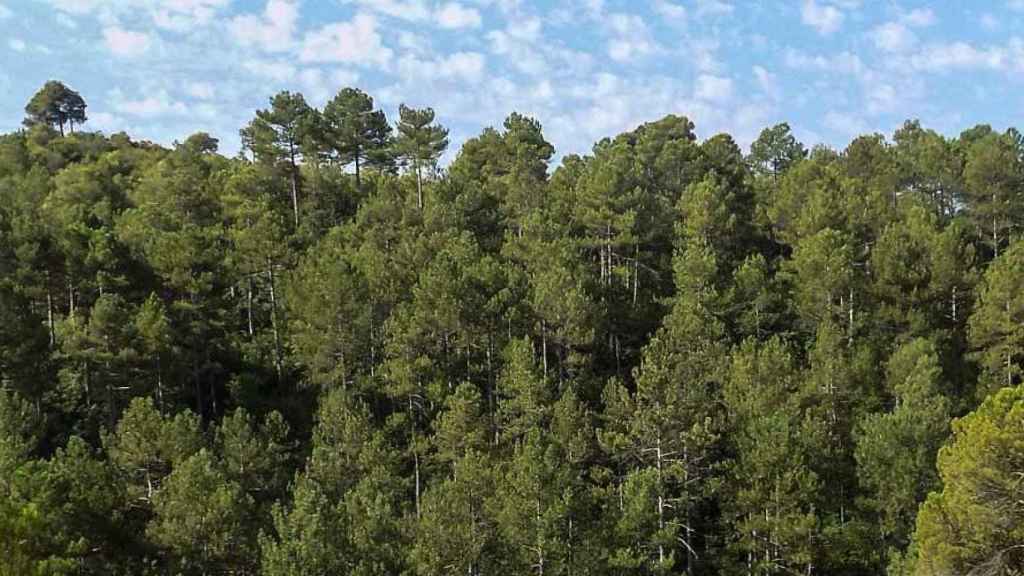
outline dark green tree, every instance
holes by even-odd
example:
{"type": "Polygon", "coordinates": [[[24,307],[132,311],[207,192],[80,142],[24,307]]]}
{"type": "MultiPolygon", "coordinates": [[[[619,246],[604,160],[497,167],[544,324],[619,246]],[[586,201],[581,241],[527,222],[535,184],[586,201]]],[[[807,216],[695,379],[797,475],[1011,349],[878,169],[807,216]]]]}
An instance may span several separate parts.
{"type": "Polygon", "coordinates": [[[333,150],[333,156],[341,165],[354,164],[357,188],[361,183],[361,166],[367,166],[385,168],[391,163],[389,148],[392,129],[382,111],[373,109],[373,98],[356,88],[345,88],[326,104],[322,113],[323,119],[323,127],[328,146],[333,150]]]}
{"type": "Polygon", "coordinates": [[[410,167],[416,176],[417,192],[417,206],[423,210],[423,171],[434,166],[448,146],[448,130],[442,126],[434,123],[435,115],[432,108],[414,109],[402,104],[399,109],[399,119],[396,125],[397,133],[394,146],[397,158],[405,165],[410,167]]]}
{"type": "Polygon", "coordinates": [[[64,136],[64,128],[67,124],[73,134],[75,124],[84,124],[87,119],[86,113],[87,105],[79,93],[69,88],[61,82],[50,80],[32,98],[26,106],[25,111],[27,115],[25,122],[26,126],[42,125],[59,128],[60,134],[64,136]]]}
{"type": "Polygon", "coordinates": [[[282,91],[270,99],[270,108],[258,110],[254,120],[240,132],[243,145],[253,153],[257,159],[275,166],[280,165],[289,179],[294,223],[297,228],[299,224],[300,162],[304,155],[302,145],[306,138],[312,115],[316,113],[306,102],[302,94],[282,91]]]}

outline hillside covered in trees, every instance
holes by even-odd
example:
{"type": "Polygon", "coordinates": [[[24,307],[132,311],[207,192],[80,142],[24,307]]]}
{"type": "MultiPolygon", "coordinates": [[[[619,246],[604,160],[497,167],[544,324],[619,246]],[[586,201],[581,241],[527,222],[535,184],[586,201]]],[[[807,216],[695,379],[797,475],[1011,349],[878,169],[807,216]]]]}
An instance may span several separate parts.
{"type": "Polygon", "coordinates": [[[558,164],[537,120],[517,114],[465,143],[448,167],[438,168],[448,134],[431,110],[403,108],[389,120],[367,93],[345,88],[320,111],[296,93],[279,93],[241,132],[245,150],[235,159],[218,154],[218,140],[200,132],[171,147],[85,131],[86,102],[56,81],[29,102],[25,128],[0,140],[0,574],[465,575],[909,575],[1021,574],[1024,560],[1024,239],[1024,136],[979,125],[951,139],[909,121],[892,136],[863,135],[843,150],[803,147],[784,124],[765,129],[746,155],[727,134],[700,139],[688,118],[671,115],[595,144],[589,156],[564,156],[558,164]]]}

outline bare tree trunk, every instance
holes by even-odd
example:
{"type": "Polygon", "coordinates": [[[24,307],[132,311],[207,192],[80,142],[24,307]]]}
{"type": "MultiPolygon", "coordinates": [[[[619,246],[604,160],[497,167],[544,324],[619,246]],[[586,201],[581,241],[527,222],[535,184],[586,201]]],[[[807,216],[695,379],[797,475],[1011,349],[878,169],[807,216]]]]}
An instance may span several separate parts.
{"type": "MultiPolygon", "coordinates": [[[[50,292],[49,286],[47,286],[47,292],[46,296],[47,302],[47,321],[49,333],[49,344],[51,348],[55,345],[55,335],[54,312],[53,298],[50,292]]],[[[47,273],[47,279],[49,276],[47,273]]]]}
{"type": "Polygon", "coordinates": [[[958,287],[954,286],[953,288],[951,300],[952,315],[952,319],[955,324],[957,322],[958,310],[958,287]]]}
{"type": "Polygon", "coordinates": [[[544,379],[547,380],[549,367],[548,363],[547,330],[547,326],[546,321],[542,320],[542,345],[543,367],[543,371],[544,379]]]}
{"type": "Polygon", "coordinates": [[[277,304],[276,300],[275,279],[273,271],[273,264],[268,259],[268,268],[267,272],[269,283],[269,292],[272,309],[271,317],[274,340],[275,352],[275,365],[278,381],[280,382],[282,378],[282,357],[280,333],[278,323],[277,304]]]}
{"type": "MultiPolygon", "coordinates": [[[[657,507],[659,531],[663,532],[665,527],[664,516],[664,498],[662,492],[662,461],[661,438],[657,438],[656,455],[657,459],[656,463],[658,484],[657,507]]],[[[665,558],[664,544],[660,543],[658,545],[659,565],[663,565],[665,558]]]]}
{"type": "Polygon", "coordinates": [[[417,161],[415,168],[417,180],[417,196],[418,208],[421,212],[424,206],[423,199],[422,184],[421,167],[417,161]]]}
{"type": "Polygon", "coordinates": [[[854,301],[854,291],[851,286],[849,296],[848,343],[849,347],[852,347],[854,342],[854,326],[855,322],[854,301]]]}
{"type": "Polygon", "coordinates": [[[298,167],[296,161],[296,154],[294,144],[289,144],[289,148],[291,171],[291,187],[294,221],[295,227],[298,228],[299,224],[299,214],[297,197],[298,195],[298,167]]]}
{"type": "Polygon", "coordinates": [[[486,354],[486,360],[488,376],[488,402],[492,428],[494,432],[494,437],[493,442],[496,447],[499,443],[499,433],[497,424],[496,405],[496,390],[495,392],[496,382],[494,376],[492,356],[493,346],[493,334],[491,330],[488,331],[488,340],[486,354]]]}
{"type": "MultiPolygon", "coordinates": [[[[999,256],[999,243],[998,239],[997,218],[993,215],[992,224],[992,234],[994,255],[997,259],[999,256]]],[[[996,203],[996,198],[994,194],[992,200],[994,206],[996,203]]]]}
{"type": "Polygon", "coordinates": [[[163,387],[162,368],[162,360],[158,352],[156,356],[157,380],[157,399],[158,409],[163,413],[164,403],[163,387]]]}
{"type": "MultiPolygon", "coordinates": [[[[1007,387],[1012,387],[1012,377],[1013,373],[1012,368],[1012,352],[1007,349],[1006,358],[1006,383],[1007,387]]],[[[1012,319],[1010,302],[1008,300],[1005,305],[1007,325],[1010,325],[1012,319]]]]}
{"type": "Polygon", "coordinates": [[[410,442],[413,453],[414,461],[415,491],[415,505],[418,520],[421,516],[421,482],[419,461],[418,448],[416,445],[416,439],[415,420],[413,399],[411,393],[408,397],[408,401],[410,428],[410,442]]]}
{"type": "Polygon", "coordinates": [[[369,324],[370,356],[370,375],[372,379],[375,375],[376,353],[376,349],[374,329],[374,324],[375,308],[372,301],[370,305],[369,324]]]}
{"type": "Polygon", "coordinates": [[[639,262],[639,246],[637,243],[635,246],[634,264],[633,287],[633,297],[632,304],[635,309],[638,301],[638,290],[639,276],[638,272],[639,262]]]}
{"type": "Polygon", "coordinates": [[[251,339],[254,335],[253,306],[253,294],[254,288],[252,275],[250,274],[248,279],[247,302],[248,333],[251,339]]]}

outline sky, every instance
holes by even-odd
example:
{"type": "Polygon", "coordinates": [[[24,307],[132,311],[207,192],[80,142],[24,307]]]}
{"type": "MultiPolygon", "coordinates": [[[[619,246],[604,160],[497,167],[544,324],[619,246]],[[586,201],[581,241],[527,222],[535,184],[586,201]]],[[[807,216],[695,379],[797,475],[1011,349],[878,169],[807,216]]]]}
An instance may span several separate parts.
{"type": "Polygon", "coordinates": [[[238,131],[279,90],[299,91],[319,108],[343,87],[358,87],[369,93],[393,121],[399,104],[434,107],[439,121],[450,129],[453,155],[461,142],[516,111],[538,118],[559,154],[588,153],[595,142],[672,113],[691,118],[701,139],[726,131],[746,147],[763,128],[785,120],[806,145],[822,143],[841,149],[854,136],[875,131],[889,135],[907,119],[919,118],[924,125],[950,135],[981,122],[1003,130],[1016,122],[1024,108],[1024,0],[914,2],[897,0],[0,0],[0,133],[18,129],[29,97],[48,79],[59,79],[81,93],[89,107],[87,128],[170,144],[202,129],[220,139],[222,153],[238,152],[238,131]]]}

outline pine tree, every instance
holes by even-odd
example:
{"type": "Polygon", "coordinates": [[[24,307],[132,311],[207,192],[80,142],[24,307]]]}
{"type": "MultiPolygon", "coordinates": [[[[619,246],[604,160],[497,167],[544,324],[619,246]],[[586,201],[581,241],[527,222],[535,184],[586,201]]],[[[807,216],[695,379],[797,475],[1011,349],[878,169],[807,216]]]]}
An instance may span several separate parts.
{"type": "Polygon", "coordinates": [[[887,385],[895,404],[887,411],[865,415],[858,424],[856,452],[860,482],[871,494],[870,506],[878,516],[881,540],[889,547],[890,554],[900,551],[908,544],[918,507],[930,491],[939,485],[935,470],[935,457],[949,432],[949,403],[942,393],[942,372],[935,344],[918,338],[901,346],[889,361],[887,369],[887,385]]]}
{"type": "Polygon", "coordinates": [[[334,157],[343,165],[354,163],[357,189],[361,184],[361,167],[365,165],[380,167],[387,167],[391,160],[388,148],[390,144],[391,127],[382,111],[373,109],[373,99],[359,89],[345,88],[338,93],[324,108],[322,115],[325,126],[327,145],[334,150],[334,157]]]}
{"type": "Polygon", "coordinates": [[[259,160],[274,165],[282,164],[290,183],[291,196],[294,224],[297,229],[299,225],[300,162],[304,154],[302,145],[306,139],[306,133],[310,128],[312,115],[316,112],[309,107],[301,93],[293,93],[284,90],[270,99],[270,108],[257,111],[255,119],[240,132],[243,144],[259,160]]]}
{"type": "Polygon", "coordinates": [[[939,452],[938,467],[943,487],[941,491],[931,493],[919,512],[915,535],[917,558],[914,574],[925,576],[952,573],[966,573],[976,570],[992,574],[1012,574],[1024,568],[1024,555],[1020,544],[1024,539],[1024,521],[1019,507],[1012,504],[1020,499],[1021,487],[1016,472],[1016,464],[1022,460],[1022,432],[1019,424],[1024,414],[1024,388],[1005,388],[988,398],[974,413],[954,422],[952,441],[939,452]]]}
{"type": "Polygon", "coordinates": [[[1020,383],[1024,359],[1024,301],[1021,294],[1021,275],[1024,270],[1024,242],[1018,240],[987,268],[976,308],[970,319],[970,342],[974,357],[979,362],[982,372],[977,393],[979,399],[1003,387],[1011,387],[1020,383]]]}
{"type": "Polygon", "coordinates": [[[416,177],[417,191],[417,206],[421,211],[424,205],[423,194],[423,171],[432,167],[448,147],[448,130],[440,125],[434,123],[435,114],[432,108],[416,109],[404,105],[399,106],[399,120],[396,127],[398,133],[394,144],[397,157],[407,166],[411,166],[416,177]]]}

